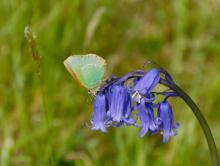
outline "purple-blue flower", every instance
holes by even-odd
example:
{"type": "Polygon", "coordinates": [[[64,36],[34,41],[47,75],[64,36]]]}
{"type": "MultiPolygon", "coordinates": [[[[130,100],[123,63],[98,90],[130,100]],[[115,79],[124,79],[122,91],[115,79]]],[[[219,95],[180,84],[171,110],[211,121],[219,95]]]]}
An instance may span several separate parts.
{"type": "Polygon", "coordinates": [[[107,116],[106,103],[106,99],[105,95],[101,94],[98,94],[95,99],[94,104],[94,111],[92,115],[91,126],[92,124],[92,130],[99,130],[99,129],[103,132],[107,132],[106,128],[105,123],[107,117],[106,114],[107,116]]]}
{"type": "Polygon", "coordinates": [[[134,91],[138,91],[140,95],[145,95],[151,91],[159,82],[160,78],[160,74],[159,70],[155,69],[152,69],[150,70],[144,74],[144,76],[138,81],[137,82],[134,87],[134,91]]]}
{"type": "Polygon", "coordinates": [[[163,134],[163,142],[166,143],[168,142],[170,136],[175,136],[177,134],[176,131],[176,130],[178,127],[179,126],[178,123],[175,125],[174,126],[174,121],[173,112],[170,104],[165,100],[166,101],[161,102],[158,107],[158,118],[160,122],[159,124],[162,130],[163,134]]]}
{"type": "Polygon", "coordinates": [[[100,89],[95,98],[94,105],[94,110],[92,116],[91,122],[92,130],[100,130],[105,133],[107,130],[106,128],[111,126],[115,127],[119,127],[123,125],[130,125],[142,128],[138,136],[142,137],[149,132],[153,134],[159,133],[161,130],[163,134],[163,142],[167,143],[170,136],[175,136],[177,132],[178,124],[174,125],[174,119],[172,109],[170,105],[167,101],[169,97],[177,97],[177,94],[173,91],[167,90],[159,92],[154,91],[155,87],[159,84],[161,80],[166,82],[168,84],[172,84],[174,83],[172,78],[165,70],[161,69],[154,69],[154,68],[146,72],[142,70],[137,70],[127,74],[122,77],[118,77],[114,76],[110,77],[100,89]],[[162,102],[158,102],[157,98],[159,95],[163,97],[162,102]]]}
{"type": "Polygon", "coordinates": [[[136,108],[137,108],[138,112],[138,117],[140,118],[141,124],[141,128],[142,128],[139,134],[140,137],[142,137],[149,131],[155,132],[156,131],[158,127],[155,123],[155,120],[153,110],[151,106],[150,105],[146,105],[138,104],[136,108]]]}
{"type": "Polygon", "coordinates": [[[145,101],[150,99],[152,97],[148,97],[150,96],[150,92],[154,89],[159,82],[160,78],[160,71],[156,69],[152,69],[145,73],[144,73],[143,77],[136,79],[134,83],[132,98],[137,102],[139,103],[144,99],[145,101]]]}
{"type": "Polygon", "coordinates": [[[113,86],[110,93],[110,100],[109,98],[110,106],[108,112],[108,114],[110,117],[114,122],[120,122],[129,118],[130,118],[131,110],[131,99],[130,95],[125,87],[121,85],[115,85],[117,86],[113,86]]]}

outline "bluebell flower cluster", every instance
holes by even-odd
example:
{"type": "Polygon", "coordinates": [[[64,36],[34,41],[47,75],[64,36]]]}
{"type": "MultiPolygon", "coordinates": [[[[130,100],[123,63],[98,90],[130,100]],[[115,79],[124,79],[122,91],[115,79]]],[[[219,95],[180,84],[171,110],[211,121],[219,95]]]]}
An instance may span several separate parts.
{"type": "Polygon", "coordinates": [[[107,128],[111,126],[115,127],[119,127],[123,125],[132,126],[141,128],[139,135],[141,138],[148,132],[153,134],[162,133],[163,137],[163,142],[167,143],[170,137],[176,135],[179,124],[174,122],[174,118],[172,108],[168,101],[168,97],[177,97],[176,93],[170,90],[159,92],[155,92],[154,90],[161,80],[166,81],[167,84],[171,84],[174,83],[172,78],[165,70],[153,68],[147,71],[141,70],[137,70],[127,74],[123,77],[119,77],[113,76],[107,80],[105,84],[101,87],[95,98],[94,103],[94,110],[92,114],[91,122],[91,126],[92,130],[100,130],[103,132],[107,132],[107,128]],[[160,95],[164,96],[162,101],[156,102],[156,97],[160,95]]]}

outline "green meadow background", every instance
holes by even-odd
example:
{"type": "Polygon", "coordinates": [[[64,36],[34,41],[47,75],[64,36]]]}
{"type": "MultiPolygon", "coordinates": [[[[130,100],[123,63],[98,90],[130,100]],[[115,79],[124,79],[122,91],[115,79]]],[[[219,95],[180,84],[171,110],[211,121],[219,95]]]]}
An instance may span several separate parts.
{"type": "Polygon", "coordinates": [[[92,109],[92,101],[86,90],[74,81],[63,65],[63,60],[72,54],[80,54],[95,53],[105,58],[108,63],[108,75],[114,74],[121,76],[130,71],[141,68],[145,61],[150,60],[154,61],[167,69],[175,79],[178,84],[194,99],[201,109],[211,128],[219,151],[220,151],[220,0],[166,0],[162,1],[158,0],[62,0],[58,1],[52,0],[45,1],[41,0],[0,0],[0,166],[51,166],[55,165],[62,166],[110,166],[114,165],[125,166],[160,166],[211,165],[208,147],[205,138],[199,125],[192,113],[182,100],[170,99],[172,103],[176,121],[180,122],[181,126],[177,136],[170,139],[169,144],[163,144],[161,135],[147,135],[141,139],[137,136],[140,129],[132,127],[109,128],[107,134],[91,131],[86,124],[90,120],[92,109]],[[40,58],[33,57],[28,44],[24,37],[24,30],[27,25],[30,25],[35,34],[35,42],[40,58]]]}

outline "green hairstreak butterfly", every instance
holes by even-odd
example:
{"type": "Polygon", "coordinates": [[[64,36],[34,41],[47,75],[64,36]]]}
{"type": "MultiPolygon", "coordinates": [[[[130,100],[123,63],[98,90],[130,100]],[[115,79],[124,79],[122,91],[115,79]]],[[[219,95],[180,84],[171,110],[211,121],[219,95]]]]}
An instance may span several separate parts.
{"type": "Polygon", "coordinates": [[[67,58],[64,62],[64,64],[67,69],[74,78],[79,81],[81,85],[82,85],[90,91],[93,92],[95,91],[96,92],[98,88],[101,84],[106,70],[106,63],[104,59],[99,56],[95,54],[88,54],[86,55],[73,55],[67,58]]]}

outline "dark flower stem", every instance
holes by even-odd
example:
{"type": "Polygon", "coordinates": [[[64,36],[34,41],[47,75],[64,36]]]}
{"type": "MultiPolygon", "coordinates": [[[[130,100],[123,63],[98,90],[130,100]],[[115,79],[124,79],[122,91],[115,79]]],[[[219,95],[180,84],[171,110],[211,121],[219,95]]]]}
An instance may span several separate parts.
{"type": "Polygon", "coordinates": [[[199,122],[202,128],[206,138],[209,148],[211,157],[212,165],[215,166],[219,166],[219,162],[218,153],[213,136],[210,129],[208,124],[206,120],[202,114],[200,110],[193,100],[190,97],[190,96],[185,93],[180,87],[175,84],[168,84],[165,80],[161,79],[160,83],[164,85],[175,91],[186,103],[191,109],[194,114],[199,122]]]}

